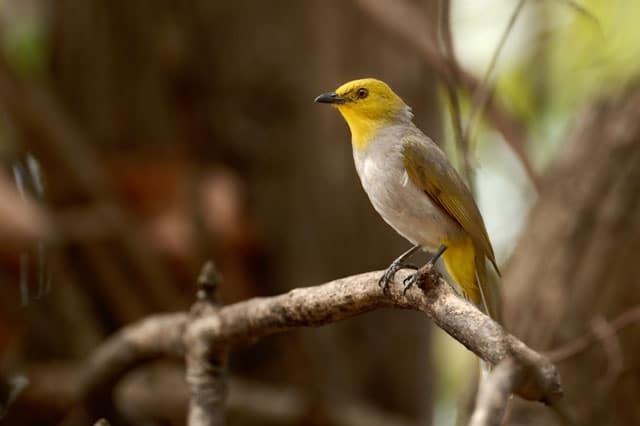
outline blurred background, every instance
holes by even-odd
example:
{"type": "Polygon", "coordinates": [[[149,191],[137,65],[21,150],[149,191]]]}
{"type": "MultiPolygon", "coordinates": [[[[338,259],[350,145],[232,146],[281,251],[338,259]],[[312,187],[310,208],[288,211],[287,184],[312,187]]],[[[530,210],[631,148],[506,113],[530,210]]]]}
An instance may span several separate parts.
{"type": "MultiPolygon", "coordinates": [[[[62,425],[73,406],[83,361],[110,333],[149,314],[188,309],[195,299],[196,273],[206,259],[213,259],[225,279],[220,292],[226,304],[384,267],[409,245],[376,215],[361,188],[353,166],[348,129],[335,110],[313,104],[314,97],[352,79],[369,76],[385,79],[414,110],[416,124],[437,141],[471,182],[503,270],[508,328],[537,350],[553,350],[602,326],[611,331],[606,341],[566,353],[560,364],[570,408],[580,424],[640,424],[638,347],[640,338],[634,319],[620,324],[610,320],[640,304],[640,281],[634,264],[640,259],[640,128],[640,99],[635,82],[640,74],[640,1],[401,0],[146,1],[138,0],[0,0],[0,363],[0,425],[62,425]],[[461,127],[467,139],[455,138],[461,127]]],[[[453,425],[466,423],[476,383],[476,358],[416,312],[382,311],[318,329],[304,329],[233,349],[230,359],[229,425],[453,425]]],[[[187,393],[178,363],[162,362],[138,369],[120,384],[114,397],[124,425],[184,425],[187,393]]],[[[555,424],[539,405],[512,404],[508,424],[555,424]]]]}

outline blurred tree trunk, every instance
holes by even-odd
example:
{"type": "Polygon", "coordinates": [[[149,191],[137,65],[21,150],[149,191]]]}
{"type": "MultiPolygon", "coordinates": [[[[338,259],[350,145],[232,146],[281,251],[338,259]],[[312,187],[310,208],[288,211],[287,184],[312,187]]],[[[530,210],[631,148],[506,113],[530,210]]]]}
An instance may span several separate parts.
{"type": "MultiPolygon", "coordinates": [[[[284,194],[299,194],[297,198],[285,198],[282,202],[289,207],[285,221],[290,232],[283,236],[285,243],[280,271],[290,285],[311,284],[367,270],[386,268],[391,261],[410,245],[384,223],[371,206],[355,172],[348,128],[335,110],[312,104],[313,97],[321,92],[332,90],[345,81],[370,76],[387,80],[414,109],[420,127],[437,139],[440,133],[439,110],[434,79],[418,57],[407,47],[392,40],[374,24],[352,2],[322,1],[307,4],[306,13],[312,39],[307,41],[314,58],[308,65],[302,87],[314,87],[298,110],[303,111],[295,129],[297,141],[287,148],[287,176],[283,176],[284,194]]],[[[325,401],[366,399],[378,406],[407,415],[421,424],[431,424],[432,372],[430,349],[430,325],[419,315],[409,312],[377,312],[343,323],[298,333],[303,358],[312,366],[309,380],[325,401]]],[[[423,9],[426,15],[430,6],[423,9]]]]}
{"type": "MultiPolygon", "coordinates": [[[[637,270],[640,257],[640,112],[640,90],[636,87],[621,95],[595,104],[581,118],[556,166],[549,174],[537,204],[530,215],[530,223],[506,270],[505,287],[507,294],[507,327],[535,349],[551,350],[560,347],[593,329],[595,322],[603,318],[610,320],[640,303],[640,278],[637,270]]],[[[634,324],[608,340],[595,342],[586,350],[558,362],[563,381],[569,413],[578,425],[625,425],[640,424],[640,405],[636,402],[640,389],[640,337],[638,324],[634,324]]],[[[528,404],[515,400],[508,424],[529,425],[551,425],[557,422],[546,408],[538,404],[528,404]]]]}
{"type": "MultiPolygon", "coordinates": [[[[54,33],[54,79],[63,101],[92,141],[124,158],[142,147],[145,153],[183,151],[201,164],[221,163],[235,170],[248,189],[248,196],[274,260],[265,274],[260,274],[254,294],[268,294],[368,270],[384,268],[409,245],[377,216],[362,190],[354,168],[347,126],[334,110],[313,104],[313,97],[345,81],[369,75],[388,80],[416,111],[419,125],[436,140],[440,137],[438,104],[434,80],[418,56],[381,33],[351,1],[300,1],[293,0],[216,2],[207,0],[154,2],[89,0],[81,4],[64,0],[52,7],[57,18],[54,33]]],[[[367,399],[380,406],[429,423],[431,415],[430,325],[417,313],[379,312],[341,324],[266,341],[232,356],[232,370],[268,379],[296,383],[316,391],[321,401],[367,399]]],[[[123,323],[148,308],[143,290],[126,299],[142,305],[120,319],[123,323]]],[[[428,2],[424,14],[434,13],[436,2],[428,2]]],[[[224,290],[233,291],[238,283],[226,280],[224,290]]],[[[99,289],[122,288],[117,282],[99,289]]]]}

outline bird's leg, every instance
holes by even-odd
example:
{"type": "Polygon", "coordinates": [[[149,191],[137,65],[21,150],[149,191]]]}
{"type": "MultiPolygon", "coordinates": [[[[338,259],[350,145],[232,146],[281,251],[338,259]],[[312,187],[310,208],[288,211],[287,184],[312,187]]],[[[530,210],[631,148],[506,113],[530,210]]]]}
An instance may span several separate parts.
{"type": "Polygon", "coordinates": [[[405,260],[413,255],[417,251],[420,249],[420,245],[415,245],[395,259],[385,271],[380,279],[378,283],[381,288],[385,291],[387,290],[390,282],[393,278],[396,272],[401,269],[418,269],[417,266],[405,263],[405,260]]]}
{"type": "MultiPolygon", "coordinates": [[[[418,272],[416,272],[406,277],[403,281],[403,294],[405,294],[408,289],[412,287],[416,280],[418,272]]],[[[427,263],[427,265],[431,265],[431,267],[435,266],[435,265],[438,260],[446,250],[448,248],[443,243],[434,255],[427,263]]]]}

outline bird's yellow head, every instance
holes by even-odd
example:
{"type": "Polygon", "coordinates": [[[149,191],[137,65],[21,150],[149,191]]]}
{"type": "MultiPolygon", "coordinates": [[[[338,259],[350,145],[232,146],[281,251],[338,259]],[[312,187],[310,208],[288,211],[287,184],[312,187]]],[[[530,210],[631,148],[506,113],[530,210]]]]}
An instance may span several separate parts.
{"type": "Polygon", "coordinates": [[[410,121],[412,116],[409,108],[402,100],[387,84],[379,80],[371,78],[366,78],[348,82],[339,87],[335,92],[324,93],[316,98],[314,102],[323,103],[328,103],[336,107],[342,115],[350,128],[354,147],[364,149],[380,129],[400,121],[410,121]]]}

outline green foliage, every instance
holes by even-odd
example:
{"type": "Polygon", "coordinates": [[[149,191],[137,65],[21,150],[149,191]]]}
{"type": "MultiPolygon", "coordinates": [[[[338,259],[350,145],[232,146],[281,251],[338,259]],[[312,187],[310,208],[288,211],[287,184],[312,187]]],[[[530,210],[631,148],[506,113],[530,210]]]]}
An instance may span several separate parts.
{"type": "Polygon", "coordinates": [[[47,64],[48,52],[48,48],[45,27],[41,20],[33,18],[24,18],[17,20],[6,26],[2,33],[2,52],[8,62],[18,74],[24,77],[36,77],[42,74],[47,64]]]}
{"type": "Polygon", "coordinates": [[[527,47],[525,60],[510,64],[501,74],[496,87],[497,97],[503,104],[526,124],[530,131],[531,153],[535,164],[543,168],[554,156],[565,137],[567,125],[584,104],[599,95],[616,90],[640,75],[640,28],[637,24],[637,18],[640,14],[640,2],[629,0],[586,0],[578,3],[587,13],[582,12],[565,1],[554,1],[540,2],[535,6],[541,8],[537,40],[527,47]]]}
{"type": "Polygon", "coordinates": [[[579,13],[574,13],[568,21],[562,14],[553,20],[559,25],[548,42],[549,52],[549,90],[555,94],[553,104],[554,108],[563,111],[574,108],[595,95],[619,87],[640,73],[640,27],[637,22],[640,15],[640,2],[631,0],[589,0],[584,2],[584,7],[592,13],[596,20],[579,13]]]}

